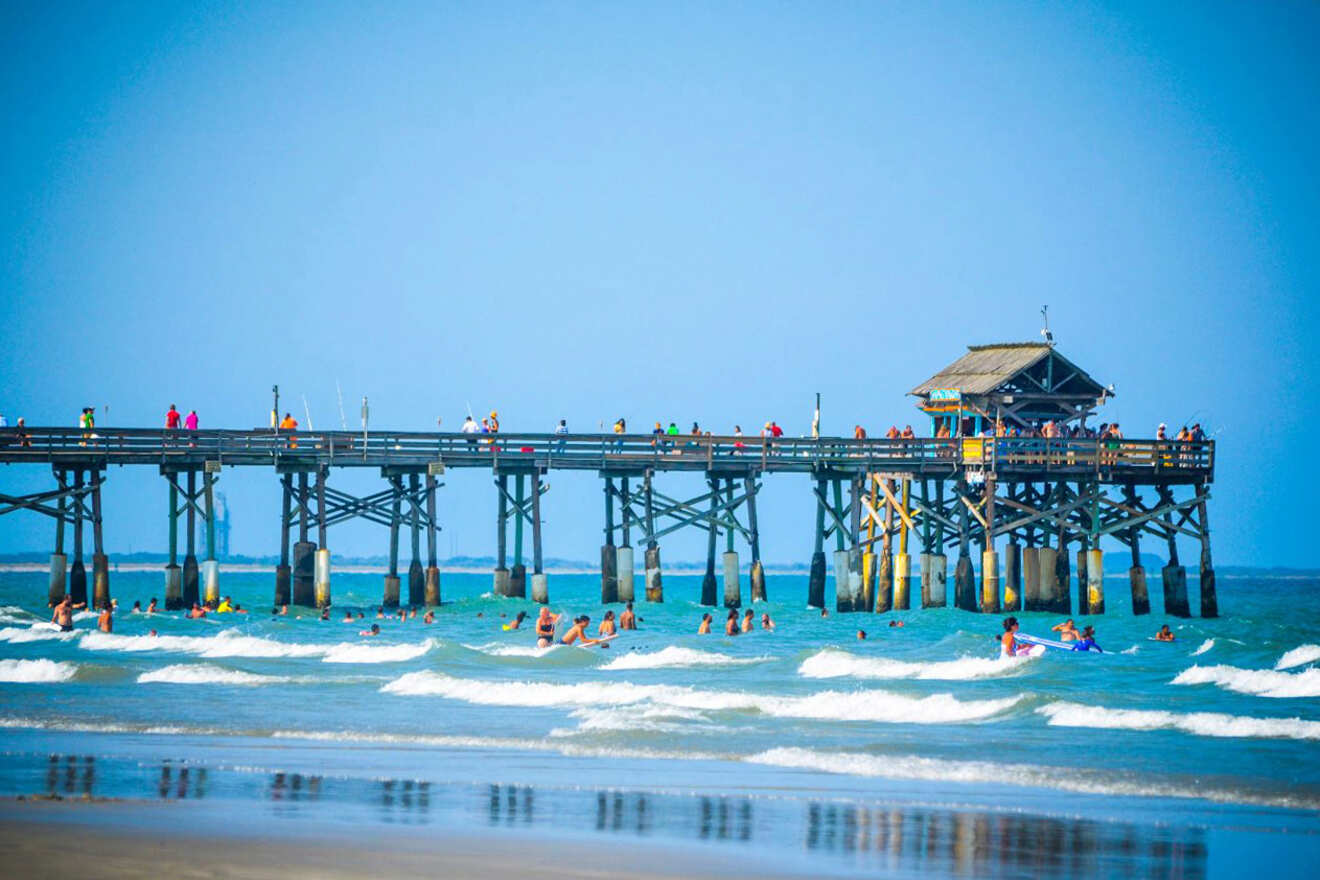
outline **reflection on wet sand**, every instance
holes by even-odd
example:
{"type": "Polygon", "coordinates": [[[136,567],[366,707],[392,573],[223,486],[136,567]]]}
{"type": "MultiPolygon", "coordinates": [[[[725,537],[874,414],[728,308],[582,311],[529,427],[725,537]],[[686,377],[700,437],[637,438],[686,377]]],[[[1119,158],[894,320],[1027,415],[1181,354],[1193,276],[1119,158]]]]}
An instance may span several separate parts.
{"type": "Polygon", "coordinates": [[[207,785],[207,769],[203,767],[193,768],[181,762],[177,767],[169,760],[162,761],[157,789],[160,799],[185,799],[190,797],[198,799],[205,797],[207,785]]]}
{"type": "Polygon", "coordinates": [[[856,805],[811,803],[806,807],[806,849],[875,854],[890,868],[917,868],[969,877],[991,877],[1016,875],[1136,877],[1147,876],[1158,864],[1161,876],[1192,879],[1206,877],[1207,847],[1201,829],[1144,826],[1004,813],[901,808],[873,809],[856,805]]]}

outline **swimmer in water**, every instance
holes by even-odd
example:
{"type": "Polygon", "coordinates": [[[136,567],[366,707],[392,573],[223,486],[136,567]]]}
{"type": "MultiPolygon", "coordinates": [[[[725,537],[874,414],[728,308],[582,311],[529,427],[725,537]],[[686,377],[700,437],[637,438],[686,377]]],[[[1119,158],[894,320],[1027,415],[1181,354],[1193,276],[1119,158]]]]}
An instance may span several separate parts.
{"type": "Polygon", "coordinates": [[[59,604],[55,607],[51,622],[57,625],[62,632],[68,632],[73,630],[73,610],[85,608],[87,603],[73,603],[70,595],[66,594],[59,604]]]}
{"type": "Polygon", "coordinates": [[[573,626],[566,632],[560,642],[563,646],[578,643],[585,646],[599,644],[601,640],[588,637],[584,631],[590,622],[590,617],[585,614],[575,619],[573,626]]]}
{"type": "Polygon", "coordinates": [[[154,614],[157,610],[157,600],[154,596],[149,602],[146,612],[148,614],[154,614]]]}
{"type": "Polygon", "coordinates": [[[725,634],[729,636],[736,636],[740,633],[737,611],[736,609],[730,609],[727,616],[725,626],[725,634]]]}
{"type": "Polygon", "coordinates": [[[369,629],[358,632],[360,636],[369,637],[379,636],[381,630],[379,624],[373,623],[369,629]]]}
{"type": "Polygon", "coordinates": [[[775,626],[768,613],[763,613],[761,617],[761,628],[764,630],[774,631],[775,626]]]}
{"type": "Polygon", "coordinates": [[[428,609],[423,618],[423,624],[430,624],[434,623],[435,616],[434,611],[428,609]]]}
{"type": "Polygon", "coordinates": [[[345,615],[341,622],[350,623],[354,622],[355,619],[351,611],[346,610],[345,615]]]}
{"type": "Polygon", "coordinates": [[[142,609],[141,607],[140,600],[135,600],[133,605],[131,609],[131,613],[136,614],[142,613],[142,609]]]}
{"type": "Polygon", "coordinates": [[[1164,624],[1154,636],[1155,640],[1165,642],[1171,642],[1175,641],[1174,635],[1167,624],[1164,624]]]}
{"type": "Polygon", "coordinates": [[[616,623],[613,610],[607,610],[598,628],[598,635],[603,636],[616,635],[616,623]]]}
{"type": "Polygon", "coordinates": [[[637,630],[636,619],[633,609],[633,602],[628,602],[624,610],[619,617],[619,628],[623,630],[637,630]]]}
{"type": "Polygon", "coordinates": [[[328,606],[322,608],[319,620],[327,622],[330,621],[330,610],[328,606]]]}
{"type": "Polygon", "coordinates": [[[555,628],[560,615],[552,615],[548,608],[542,605],[536,624],[537,648],[549,648],[553,643],[555,628]]]}
{"type": "Polygon", "coordinates": [[[1080,636],[1073,620],[1070,618],[1061,623],[1051,627],[1052,631],[1060,633],[1060,641],[1069,642],[1078,640],[1080,636]]]}
{"type": "Polygon", "coordinates": [[[113,632],[113,622],[112,605],[105,602],[98,618],[98,627],[102,632],[109,633],[113,632]]]}
{"type": "Polygon", "coordinates": [[[376,619],[384,619],[385,615],[383,610],[383,606],[379,606],[377,610],[376,619]]]}
{"type": "Polygon", "coordinates": [[[829,615],[827,609],[821,607],[820,616],[822,618],[828,618],[829,615]]]}
{"type": "Polygon", "coordinates": [[[888,624],[889,628],[900,628],[904,626],[904,622],[901,620],[890,620],[888,624]]]}
{"type": "Polygon", "coordinates": [[[516,630],[520,628],[522,622],[527,616],[526,611],[519,611],[515,617],[510,623],[505,625],[503,629],[510,630],[516,630]]]}
{"type": "Polygon", "coordinates": [[[754,631],[754,621],[753,612],[751,609],[747,609],[743,617],[741,625],[741,632],[745,634],[754,631]]]}
{"type": "Polygon", "coordinates": [[[704,613],[702,616],[697,633],[698,634],[710,634],[713,621],[712,615],[708,613],[704,613]]]}
{"type": "Polygon", "coordinates": [[[1012,657],[1024,654],[1030,649],[1029,645],[1017,642],[1015,635],[1019,627],[1016,617],[1008,617],[1003,622],[1004,633],[1000,636],[1001,650],[1001,656],[1012,657]]]}
{"type": "Polygon", "coordinates": [[[1099,653],[1105,653],[1095,641],[1095,635],[1093,626],[1088,625],[1083,629],[1077,642],[1072,649],[1074,651],[1095,651],[1099,653]]]}
{"type": "Polygon", "coordinates": [[[196,619],[205,618],[207,614],[206,610],[199,605],[198,603],[194,602],[191,609],[186,616],[190,619],[196,619]]]}

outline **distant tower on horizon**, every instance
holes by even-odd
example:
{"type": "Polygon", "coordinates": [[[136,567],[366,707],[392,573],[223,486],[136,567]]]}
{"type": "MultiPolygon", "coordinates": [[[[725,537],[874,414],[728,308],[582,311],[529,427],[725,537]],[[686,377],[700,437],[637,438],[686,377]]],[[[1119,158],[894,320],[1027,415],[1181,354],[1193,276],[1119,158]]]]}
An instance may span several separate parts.
{"type": "MultiPolygon", "coordinates": [[[[225,494],[221,492],[215,492],[213,501],[214,505],[215,525],[215,548],[216,558],[221,561],[227,560],[230,555],[230,511],[225,494]]],[[[197,522],[197,532],[196,541],[200,553],[205,553],[206,539],[205,521],[199,518],[197,522]]]]}

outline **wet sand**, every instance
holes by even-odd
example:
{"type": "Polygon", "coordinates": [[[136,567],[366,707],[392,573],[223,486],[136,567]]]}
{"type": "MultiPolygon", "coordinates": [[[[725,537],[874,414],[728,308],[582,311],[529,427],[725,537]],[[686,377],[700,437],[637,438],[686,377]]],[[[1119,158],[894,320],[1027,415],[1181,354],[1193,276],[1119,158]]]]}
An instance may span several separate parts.
{"type": "MultiPolygon", "coordinates": [[[[342,836],[305,829],[284,838],[231,834],[222,829],[203,835],[186,809],[152,829],[141,827],[142,810],[129,802],[27,802],[0,805],[0,858],[6,866],[5,875],[32,878],[171,878],[219,880],[253,880],[257,878],[355,880],[401,877],[481,878],[485,880],[567,880],[571,878],[700,878],[740,880],[767,876],[766,865],[740,866],[732,855],[705,851],[691,855],[678,847],[602,840],[556,840],[534,835],[459,835],[428,831],[425,835],[373,830],[369,840],[346,842],[342,836]]],[[[775,873],[785,879],[811,876],[775,873]]]]}

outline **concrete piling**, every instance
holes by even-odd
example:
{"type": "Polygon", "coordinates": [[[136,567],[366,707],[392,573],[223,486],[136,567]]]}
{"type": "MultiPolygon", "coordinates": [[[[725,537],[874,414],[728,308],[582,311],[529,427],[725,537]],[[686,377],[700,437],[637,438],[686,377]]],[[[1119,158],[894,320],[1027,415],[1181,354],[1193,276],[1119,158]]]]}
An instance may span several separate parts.
{"type": "Polygon", "coordinates": [[[437,565],[429,565],[425,571],[425,589],[424,604],[429,608],[441,605],[440,576],[440,571],[437,565]]]}
{"type": "Polygon", "coordinates": [[[645,601],[663,603],[663,589],[660,559],[660,549],[658,545],[647,548],[644,555],[645,575],[645,601]]]}
{"type": "Polygon", "coordinates": [[[890,611],[894,608],[892,557],[885,553],[877,554],[876,587],[874,609],[875,613],[885,613],[890,611]]]}
{"type": "Polygon", "coordinates": [[[878,562],[877,555],[872,550],[862,553],[861,566],[862,588],[861,592],[862,610],[871,611],[875,609],[877,592],[878,562]]]}
{"type": "Polygon", "coordinates": [[[531,575],[531,595],[532,601],[541,604],[548,604],[548,579],[546,574],[541,573],[531,575]]]}
{"type": "Polygon", "coordinates": [[[100,608],[104,607],[110,603],[111,599],[109,584],[109,577],[108,556],[103,553],[93,553],[93,607],[100,608]]]}
{"type": "Polygon", "coordinates": [[[1077,579],[1077,589],[1078,601],[1077,614],[1082,615],[1089,614],[1089,580],[1087,572],[1088,552],[1085,542],[1080,550],[1076,551],[1077,579]]]}
{"type": "Polygon", "coordinates": [[[400,603],[400,593],[401,581],[398,575],[387,575],[384,578],[384,583],[382,605],[386,608],[397,608],[400,603]]]}
{"type": "Polygon", "coordinates": [[[1097,548],[1088,551],[1086,572],[1088,589],[1087,593],[1089,614],[1103,614],[1105,610],[1102,552],[1097,548]]]}
{"type": "Polygon", "coordinates": [[[1069,588],[1070,573],[1068,552],[1062,545],[1056,556],[1055,566],[1056,580],[1056,590],[1055,605],[1052,610],[1056,613],[1065,614],[1072,614],[1071,594],[1069,588]]]}
{"type": "Polygon", "coordinates": [[[750,593],[751,601],[767,601],[767,597],[764,568],[762,562],[758,559],[752,562],[749,573],[750,589],[750,593]]]}
{"type": "Polygon", "coordinates": [[[899,553],[894,557],[893,570],[893,610],[910,610],[911,556],[906,553],[899,553]]]}
{"type": "Polygon", "coordinates": [[[510,595],[510,572],[508,568],[500,567],[493,570],[492,592],[494,596],[507,597],[510,595]]]}
{"type": "Polygon", "coordinates": [[[70,568],[69,585],[69,595],[74,603],[85,603],[87,599],[87,581],[85,567],[81,559],[75,558],[70,568]]]}
{"type": "Polygon", "coordinates": [[[1128,573],[1132,599],[1133,615],[1144,615],[1150,613],[1150,606],[1145,569],[1138,564],[1129,568],[1128,573]]]}
{"type": "Polygon", "coordinates": [[[955,607],[969,611],[979,611],[976,593],[973,566],[969,555],[960,555],[955,567],[955,607]]]}
{"type": "Polygon", "coordinates": [[[982,578],[981,603],[980,612],[998,614],[1000,609],[999,557],[997,551],[988,549],[982,552],[982,578]]]}
{"type": "Polygon", "coordinates": [[[1216,581],[1212,561],[1206,497],[1206,491],[1203,487],[1197,491],[1200,498],[1198,508],[1201,530],[1200,578],[1199,582],[1201,597],[1201,617],[1206,618],[1218,617],[1216,581]]]}
{"type": "Polygon", "coordinates": [[[1021,561],[1023,548],[1015,542],[1010,541],[1006,546],[1003,561],[1004,584],[1003,599],[1003,610],[1007,612],[1014,612],[1022,610],[1022,572],[1021,561]]]}
{"type": "Polygon", "coordinates": [[[165,569],[165,591],[164,606],[166,610],[178,610],[184,608],[182,596],[182,575],[181,568],[177,565],[168,565],[165,569]]]}
{"type": "Polygon", "coordinates": [[[947,557],[942,554],[923,553],[920,557],[921,599],[922,608],[945,607],[947,603],[947,557]]]}
{"type": "Polygon", "coordinates": [[[200,601],[200,591],[199,586],[200,582],[198,561],[195,555],[189,554],[184,557],[182,569],[182,592],[184,607],[191,608],[192,604],[200,601]]]}
{"type": "Polygon", "coordinates": [[[52,606],[62,601],[66,592],[66,581],[67,557],[61,553],[54,553],[50,556],[48,586],[48,601],[52,606]]]}
{"type": "Polygon", "coordinates": [[[1021,570],[1022,574],[1022,597],[1023,611],[1036,611],[1041,609],[1041,561],[1039,548],[1031,547],[1022,548],[1021,570]]]}
{"type": "Polygon", "coordinates": [[[741,606],[741,598],[739,572],[739,559],[736,551],[726,551],[722,556],[724,607],[729,608],[737,608],[741,606]]]}
{"type": "Polygon", "coordinates": [[[410,563],[408,571],[408,591],[409,605],[415,607],[424,603],[425,593],[425,575],[420,560],[414,557],[410,563]]]}
{"type": "Polygon", "coordinates": [[[836,596],[836,611],[841,613],[853,611],[851,581],[849,570],[849,554],[847,550],[835,550],[833,559],[836,596]]]}
{"type": "Polygon", "coordinates": [[[525,564],[517,563],[510,569],[509,576],[509,596],[515,598],[526,598],[526,588],[527,576],[525,564]]]}
{"type": "Polygon", "coordinates": [[[1055,547],[1043,546],[1036,553],[1038,569],[1038,597],[1037,608],[1027,610],[1058,612],[1060,587],[1058,567],[1059,552],[1055,547]]]}
{"type": "Polygon", "coordinates": [[[219,562],[213,559],[203,560],[200,566],[204,602],[210,607],[218,605],[220,597],[219,588],[219,562]]]}
{"type": "MultiPolygon", "coordinates": [[[[274,605],[279,606],[289,605],[291,601],[291,567],[285,563],[275,567],[276,582],[274,596],[274,605]]],[[[179,607],[183,607],[181,590],[180,586],[179,601],[179,607]]],[[[167,567],[167,579],[171,570],[167,567]]],[[[170,568],[177,569],[177,565],[170,568]]]]}
{"type": "Polygon", "coordinates": [[[613,545],[608,543],[601,546],[601,601],[605,604],[610,604],[618,602],[618,579],[617,575],[618,549],[613,545]]]}
{"type": "Polygon", "coordinates": [[[822,550],[813,553],[809,572],[808,595],[808,606],[822,609],[826,606],[824,597],[826,573],[825,556],[822,550]]]}
{"type": "Polygon", "coordinates": [[[1172,616],[1186,618],[1191,616],[1186,584],[1186,568],[1176,564],[1169,564],[1162,569],[1162,581],[1164,596],[1164,609],[1166,614],[1172,616]]]}
{"type": "MultiPolygon", "coordinates": [[[[298,541],[293,544],[293,604],[306,607],[314,607],[315,559],[316,545],[309,541],[298,541]]],[[[185,602],[189,602],[187,562],[185,558],[185,569],[184,580],[185,602]]]]}
{"type": "Polygon", "coordinates": [[[617,591],[617,601],[625,603],[635,601],[634,549],[628,545],[617,548],[616,565],[617,591]]]}
{"type": "Polygon", "coordinates": [[[314,603],[317,608],[325,608],[331,606],[331,589],[330,585],[331,559],[330,551],[326,548],[318,548],[314,554],[314,603]]]}

